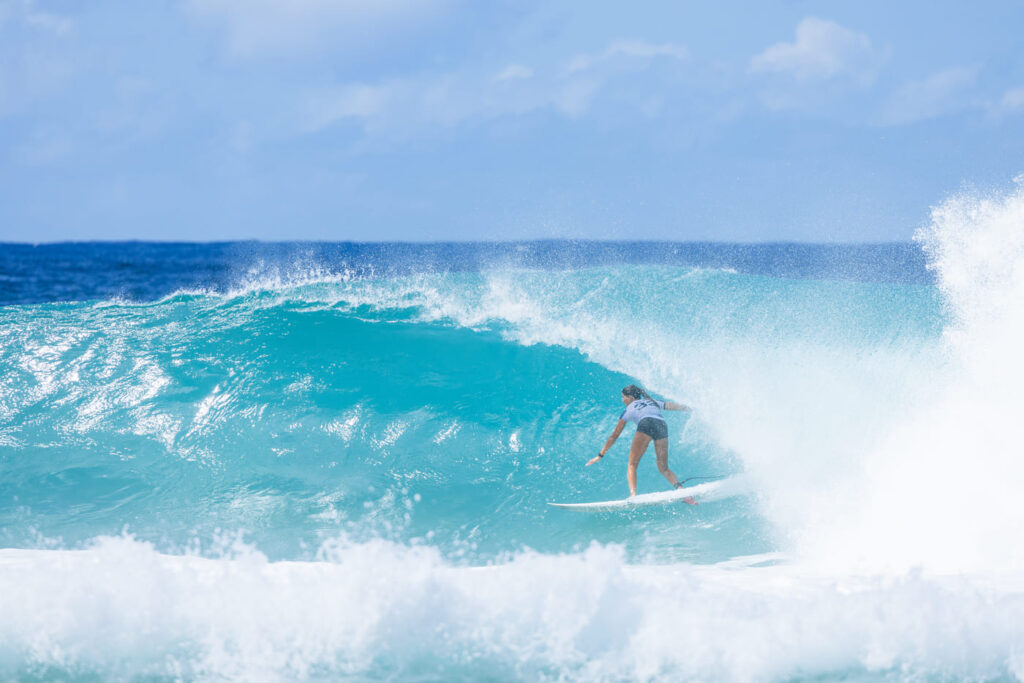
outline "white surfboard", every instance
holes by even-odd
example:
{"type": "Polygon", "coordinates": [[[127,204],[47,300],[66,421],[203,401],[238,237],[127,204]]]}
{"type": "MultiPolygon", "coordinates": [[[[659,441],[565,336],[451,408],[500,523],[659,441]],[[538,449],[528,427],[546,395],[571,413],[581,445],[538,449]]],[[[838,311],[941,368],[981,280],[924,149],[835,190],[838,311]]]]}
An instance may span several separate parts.
{"type": "Polygon", "coordinates": [[[600,502],[578,503],[548,503],[550,506],[581,511],[609,511],[661,505],[682,504],[682,498],[693,497],[698,503],[722,499],[743,493],[745,489],[742,485],[740,476],[699,484],[674,490],[642,494],[626,499],[600,502]]]}

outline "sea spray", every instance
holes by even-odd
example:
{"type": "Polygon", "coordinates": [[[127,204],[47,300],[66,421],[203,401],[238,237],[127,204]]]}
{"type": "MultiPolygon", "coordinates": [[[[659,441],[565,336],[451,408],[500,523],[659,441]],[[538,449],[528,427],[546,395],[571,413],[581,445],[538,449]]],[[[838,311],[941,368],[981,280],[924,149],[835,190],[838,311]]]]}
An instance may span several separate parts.
{"type": "Polygon", "coordinates": [[[864,454],[865,469],[871,474],[857,491],[859,504],[842,523],[820,532],[818,554],[843,567],[856,560],[872,567],[904,568],[918,565],[942,571],[1021,570],[1024,566],[1024,548],[1017,541],[1024,532],[1024,508],[1019,501],[1024,479],[1021,457],[1024,371],[1024,213],[1024,181],[1018,180],[1014,190],[1004,195],[981,196],[965,194],[948,199],[933,210],[931,224],[917,233],[935,271],[949,323],[944,327],[942,357],[936,361],[936,375],[928,393],[904,411],[905,418],[878,447],[864,454]]]}

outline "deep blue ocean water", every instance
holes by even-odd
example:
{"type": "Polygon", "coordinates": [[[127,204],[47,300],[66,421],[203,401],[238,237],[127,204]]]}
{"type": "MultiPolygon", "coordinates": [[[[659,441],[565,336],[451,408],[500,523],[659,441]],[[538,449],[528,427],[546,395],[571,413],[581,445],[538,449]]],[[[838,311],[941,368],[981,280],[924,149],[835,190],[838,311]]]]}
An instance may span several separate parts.
{"type": "Polygon", "coordinates": [[[219,292],[245,282],[255,274],[278,273],[285,277],[301,278],[318,269],[362,275],[397,276],[420,272],[475,272],[501,266],[550,269],[565,269],[632,264],[733,269],[742,273],[794,278],[832,278],[841,280],[922,283],[931,282],[922,250],[912,243],[854,245],[682,243],[660,242],[599,242],[554,240],[512,243],[265,243],[259,242],[193,243],[109,242],[41,244],[0,243],[0,305],[113,298],[141,301],[158,299],[177,291],[201,288],[219,292]]]}
{"type": "MultiPolygon", "coordinates": [[[[503,244],[143,243],[0,245],[0,673],[1,678],[32,680],[553,679],[980,679],[1021,677],[1023,670],[1021,551],[1005,541],[1024,517],[1010,492],[1021,479],[1004,415],[1014,414],[1015,289],[1021,260],[1014,248],[979,250],[962,246],[1004,242],[1011,196],[988,224],[941,217],[913,243],[876,245],[605,243],[551,241],[503,244]],[[551,508],[546,503],[623,498],[630,427],[602,463],[584,468],[615,426],[629,382],[695,409],[668,415],[671,466],[680,476],[728,477],[745,483],[738,494],[700,504],[587,515],[551,508]],[[934,492],[953,491],[972,502],[952,508],[934,492]],[[961,472],[987,471],[986,484],[961,472]]],[[[668,489],[649,452],[639,466],[640,492],[668,489]]]]}

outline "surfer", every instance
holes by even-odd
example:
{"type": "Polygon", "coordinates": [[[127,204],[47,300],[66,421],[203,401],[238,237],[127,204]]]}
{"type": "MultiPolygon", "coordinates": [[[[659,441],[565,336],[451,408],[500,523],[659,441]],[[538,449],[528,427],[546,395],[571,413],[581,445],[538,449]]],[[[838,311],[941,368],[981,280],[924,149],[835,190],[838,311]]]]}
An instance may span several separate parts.
{"type": "MultiPolygon", "coordinates": [[[[661,413],[662,410],[691,410],[686,405],[663,401],[656,401],[638,386],[630,384],[622,390],[622,402],[626,406],[614,430],[599,454],[585,464],[589,466],[599,461],[610,449],[622,432],[627,422],[637,423],[637,430],[633,438],[630,450],[627,473],[627,478],[630,490],[630,497],[636,496],[637,490],[637,466],[651,441],[654,441],[659,472],[677,489],[683,488],[676,476],[668,466],[668,438],[667,424],[661,413]]],[[[695,505],[693,498],[689,497],[682,501],[695,505]]]]}

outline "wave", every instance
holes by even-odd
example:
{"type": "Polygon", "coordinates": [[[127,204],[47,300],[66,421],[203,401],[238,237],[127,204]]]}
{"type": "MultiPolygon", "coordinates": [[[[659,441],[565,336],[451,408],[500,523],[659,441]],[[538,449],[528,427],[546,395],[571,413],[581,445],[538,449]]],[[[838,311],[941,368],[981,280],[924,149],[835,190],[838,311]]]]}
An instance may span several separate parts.
{"type": "MultiPolygon", "coordinates": [[[[365,278],[308,272],[244,282],[224,293],[183,293],[145,305],[115,303],[25,307],[9,312],[1,360],[15,371],[5,374],[6,438],[28,453],[45,449],[50,458],[24,459],[10,485],[23,500],[9,527],[80,543],[137,509],[133,530],[149,537],[158,527],[179,545],[191,534],[210,535],[210,525],[175,514],[174,509],[200,509],[219,525],[248,529],[278,557],[303,552],[276,529],[297,529],[306,548],[342,524],[415,537],[436,526],[452,551],[474,545],[484,558],[525,545],[551,551],[571,547],[576,528],[559,523],[553,535],[534,532],[547,500],[620,497],[621,478],[579,468],[615,422],[618,389],[638,379],[653,391],[698,407],[690,420],[673,423],[675,461],[688,475],[749,472],[761,497],[698,521],[697,544],[674,542],[671,520],[644,542],[630,541],[628,524],[600,540],[626,543],[636,552],[716,561],[740,552],[800,548],[809,519],[822,519],[873,444],[914,404],[941,355],[941,316],[934,290],[924,285],[788,280],[710,269],[618,265],[571,271],[509,270],[365,278]],[[46,509],[73,504],[86,494],[95,518],[46,518],[46,509]],[[493,515],[490,500],[503,500],[507,515],[493,515]],[[402,510],[414,493],[428,502],[402,510]]],[[[649,473],[641,472],[642,486],[658,486],[649,473]]]]}
{"type": "MultiPolygon", "coordinates": [[[[13,369],[3,377],[10,468],[0,488],[15,504],[5,509],[1,535],[12,545],[33,544],[38,534],[72,546],[101,533],[118,533],[128,519],[131,531],[172,550],[225,529],[241,529],[273,557],[304,557],[325,537],[344,530],[359,537],[430,538],[449,553],[485,559],[526,546],[549,551],[577,546],[580,522],[552,519],[545,502],[570,497],[623,497],[625,480],[581,467],[615,420],[617,391],[630,380],[562,347],[512,343],[495,330],[465,329],[424,319],[434,314],[421,305],[417,315],[365,304],[365,291],[352,295],[332,289],[296,289],[177,298],[155,305],[82,305],[19,312],[1,360],[13,369]]],[[[707,508],[702,528],[682,541],[674,528],[678,515],[652,521],[650,537],[630,540],[629,524],[612,525],[597,535],[604,541],[625,543],[635,554],[720,559],[745,546],[763,549],[759,526],[742,503],[707,508]]],[[[682,474],[715,474],[715,447],[688,444],[686,421],[675,421],[674,452],[682,474]]],[[[663,480],[651,470],[640,475],[646,491],[663,480]]]]}
{"type": "MultiPolygon", "coordinates": [[[[607,264],[559,270],[506,267],[393,273],[256,269],[228,287],[193,288],[142,303],[115,299],[5,307],[0,316],[0,541],[30,550],[0,550],[0,669],[5,677],[334,678],[398,677],[576,679],[999,678],[1024,676],[1017,625],[1024,609],[1019,532],[1024,527],[1018,447],[1024,332],[1024,187],[1002,195],[954,197],[936,208],[918,239],[931,260],[935,284],[916,278],[868,281],[794,279],[718,266],[607,264]],[[670,415],[671,466],[682,474],[744,474],[756,494],[697,506],[638,511],[629,515],[575,515],[548,508],[547,500],[614,499],[624,494],[623,444],[599,468],[582,466],[615,423],[619,388],[631,382],[695,407],[691,416],[670,415]]],[[[664,486],[648,457],[641,465],[641,491],[664,486]]]]}

